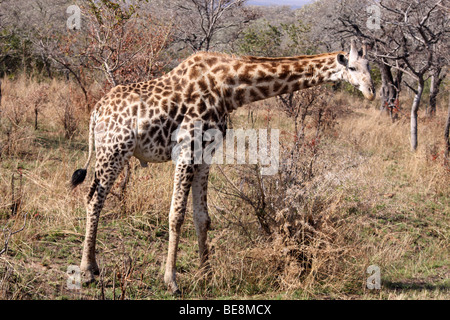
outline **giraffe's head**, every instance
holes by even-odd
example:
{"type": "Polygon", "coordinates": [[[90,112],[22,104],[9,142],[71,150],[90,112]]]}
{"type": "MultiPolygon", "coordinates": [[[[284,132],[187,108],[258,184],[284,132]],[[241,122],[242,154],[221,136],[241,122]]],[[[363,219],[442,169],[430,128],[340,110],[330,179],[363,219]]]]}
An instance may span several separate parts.
{"type": "Polygon", "coordinates": [[[362,92],[366,99],[373,101],[375,98],[375,90],[373,82],[371,77],[369,63],[366,56],[367,47],[363,45],[362,53],[359,53],[356,48],[354,39],[351,43],[351,47],[350,52],[348,56],[341,53],[337,55],[337,61],[342,69],[342,78],[354,86],[362,92]]]}

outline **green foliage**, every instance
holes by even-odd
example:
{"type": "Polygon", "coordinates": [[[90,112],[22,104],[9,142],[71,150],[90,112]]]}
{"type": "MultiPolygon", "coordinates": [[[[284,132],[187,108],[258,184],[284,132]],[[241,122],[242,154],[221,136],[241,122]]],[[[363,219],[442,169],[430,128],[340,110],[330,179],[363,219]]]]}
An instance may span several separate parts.
{"type": "Polygon", "coordinates": [[[376,64],[371,64],[371,77],[374,84],[376,88],[379,88],[381,85],[382,84],[381,79],[381,74],[380,70],[376,64]]]}
{"type": "Polygon", "coordinates": [[[297,21],[293,23],[282,23],[275,25],[263,20],[250,26],[244,31],[242,36],[237,42],[238,53],[243,54],[263,56],[273,57],[274,56],[290,56],[304,54],[313,54],[317,52],[317,48],[311,42],[308,35],[311,29],[309,25],[307,25],[301,21],[297,21]]]}
{"type": "Polygon", "coordinates": [[[245,30],[241,39],[238,43],[238,52],[241,54],[257,55],[266,56],[275,56],[279,55],[279,48],[281,44],[282,38],[282,33],[278,27],[274,26],[269,23],[267,23],[261,27],[256,26],[252,26],[245,30]]]}
{"type": "Polygon", "coordinates": [[[289,55],[302,54],[309,55],[317,53],[317,47],[314,46],[308,37],[308,33],[311,31],[311,27],[299,20],[295,23],[286,24],[282,23],[280,25],[282,29],[288,38],[289,42],[287,45],[289,55]]]}
{"type": "MultiPolygon", "coordinates": [[[[108,10],[112,15],[117,24],[120,24],[131,18],[137,11],[139,4],[137,5],[130,4],[125,0],[118,1],[108,0],[102,0],[98,1],[94,0],[88,0],[88,6],[90,10],[96,18],[99,25],[103,25],[104,23],[102,15],[102,10],[108,10]]],[[[140,0],[137,2],[148,2],[148,0],[140,0]]]]}
{"type": "MultiPolygon", "coordinates": [[[[33,66],[33,62],[39,57],[34,57],[32,52],[31,41],[23,37],[17,33],[7,29],[3,29],[0,33],[0,76],[4,76],[6,73],[10,74],[22,70],[28,70],[33,66]]],[[[41,63],[37,63],[37,65],[41,65],[41,63]]]]}

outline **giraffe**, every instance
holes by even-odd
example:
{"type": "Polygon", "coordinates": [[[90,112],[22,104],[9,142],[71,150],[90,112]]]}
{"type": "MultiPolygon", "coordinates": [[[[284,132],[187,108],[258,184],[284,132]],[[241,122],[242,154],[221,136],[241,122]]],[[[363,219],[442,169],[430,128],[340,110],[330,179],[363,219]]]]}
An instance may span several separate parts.
{"type": "MultiPolygon", "coordinates": [[[[173,142],[170,136],[178,128],[184,129],[185,135],[193,135],[194,122],[201,121],[203,130],[216,129],[225,132],[227,115],[244,104],[318,85],[323,83],[343,80],[358,88],[369,101],[376,97],[365,50],[360,54],[353,40],[349,53],[343,51],[305,56],[273,58],[246,56],[236,56],[212,52],[199,52],[192,55],[164,76],[150,81],[116,86],[97,102],[90,118],[88,159],[84,167],[74,172],[71,182],[73,188],[84,182],[95,145],[95,167],[93,180],[86,198],[87,217],[85,237],[80,267],[84,282],[91,282],[99,271],[95,256],[95,246],[99,217],[107,195],[115,180],[132,156],[136,157],[144,167],[149,163],[170,161],[175,146],[185,138],[182,134],[173,142]]],[[[200,268],[208,269],[208,255],[207,234],[211,221],[208,214],[207,195],[209,164],[204,163],[196,164],[178,160],[175,165],[172,200],[169,215],[169,240],[164,279],[169,291],[176,294],[180,293],[176,280],[176,261],[180,230],[184,220],[189,193],[192,188],[193,212],[194,223],[198,239],[200,268]]],[[[186,158],[186,153],[182,149],[178,159],[186,158]]]]}

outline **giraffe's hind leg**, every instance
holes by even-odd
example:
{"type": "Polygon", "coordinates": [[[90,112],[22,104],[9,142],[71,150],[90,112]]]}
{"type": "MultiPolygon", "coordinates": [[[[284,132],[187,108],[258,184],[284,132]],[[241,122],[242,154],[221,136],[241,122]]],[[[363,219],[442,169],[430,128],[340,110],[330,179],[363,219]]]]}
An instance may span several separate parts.
{"type": "Polygon", "coordinates": [[[83,273],[83,281],[87,283],[92,282],[96,273],[97,275],[99,270],[95,256],[95,247],[98,225],[100,214],[107,196],[114,182],[132,155],[132,151],[122,150],[117,151],[117,147],[108,149],[103,148],[98,157],[96,162],[95,175],[94,180],[91,186],[90,191],[87,197],[87,214],[85,239],[82,254],[82,258],[80,268],[83,273]]]}
{"type": "Polygon", "coordinates": [[[207,232],[210,226],[211,219],[208,214],[207,199],[207,188],[210,164],[201,164],[196,166],[192,186],[193,212],[194,222],[198,238],[199,253],[200,263],[200,267],[205,271],[209,270],[208,258],[209,252],[207,244],[207,232]]]}

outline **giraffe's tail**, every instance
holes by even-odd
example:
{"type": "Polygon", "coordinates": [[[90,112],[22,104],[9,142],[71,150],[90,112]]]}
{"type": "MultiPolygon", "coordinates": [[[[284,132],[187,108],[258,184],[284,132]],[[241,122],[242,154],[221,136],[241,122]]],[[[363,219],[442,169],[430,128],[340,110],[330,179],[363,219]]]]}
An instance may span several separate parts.
{"type": "Polygon", "coordinates": [[[70,184],[71,184],[71,188],[73,189],[84,181],[86,177],[89,164],[92,157],[95,137],[94,138],[95,117],[95,113],[94,111],[91,115],[90,119],[89,130],[89,146],[88,157],[87,161],[85,165],[82,169],[78,169],[73,173],[70,184]]]}

